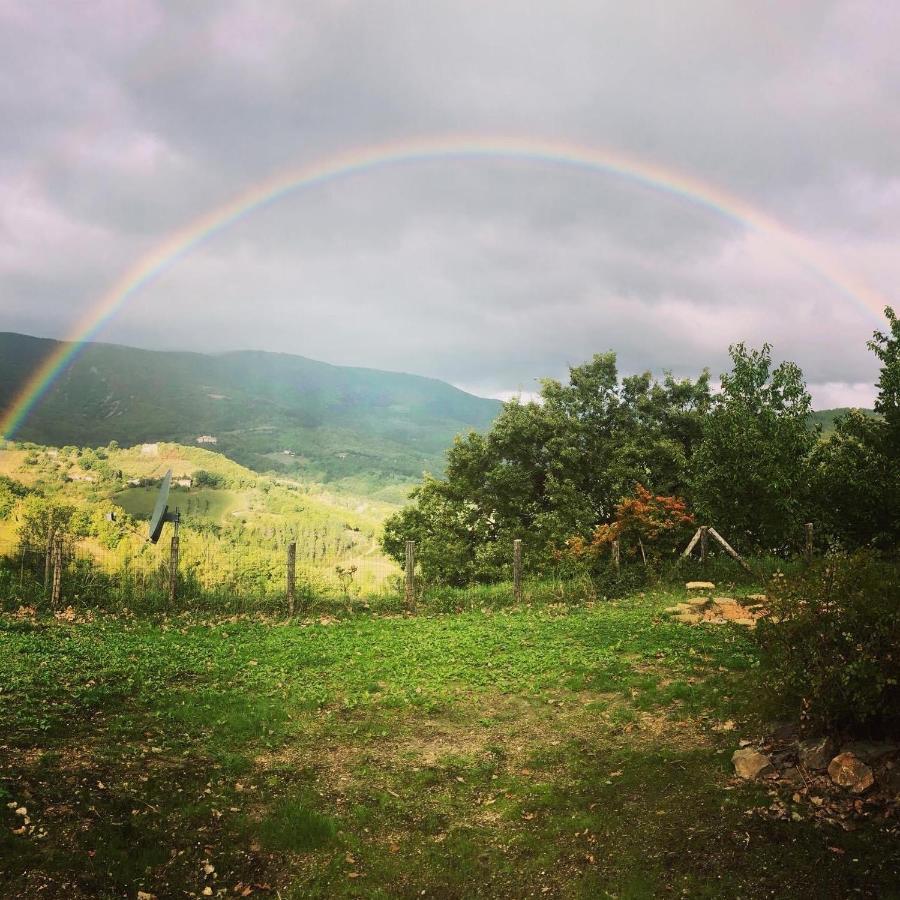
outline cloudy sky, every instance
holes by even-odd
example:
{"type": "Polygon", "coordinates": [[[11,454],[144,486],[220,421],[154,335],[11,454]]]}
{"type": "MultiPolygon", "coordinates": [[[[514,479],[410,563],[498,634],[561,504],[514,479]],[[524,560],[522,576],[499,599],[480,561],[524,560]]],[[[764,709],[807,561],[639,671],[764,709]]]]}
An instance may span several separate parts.
{"type": "Polygon", "coordinates": [[[870,303],[873,295],[895,304],[900,275],[900,3],[688,0],[529,3],[488,0],[244,2],[177,0],[0,1],[0,330],[66,337],[120,278],[177,232],[234,197],[279,174],[383,144],[469,135],[476,141],[502,137],[520,144],[543,140],[611,151],[729,192],[811,243],[868,294],[869,306],[787,252],[784,241],[686,198],[609,173],[581,170],[540,159],[446,158],[414,161],[350,174],[281,197],[206,240],[133,295],[99,338],[149,347],[209,350],[255,348],[435,376],[485,395],[528,390],[599,351],[616,349],[623,370],[723,371],[731,342],[773,343],[777,356],[801,363],[818,407],[871,403],[876,367],[864,343],[882,322],[870,303]]]}

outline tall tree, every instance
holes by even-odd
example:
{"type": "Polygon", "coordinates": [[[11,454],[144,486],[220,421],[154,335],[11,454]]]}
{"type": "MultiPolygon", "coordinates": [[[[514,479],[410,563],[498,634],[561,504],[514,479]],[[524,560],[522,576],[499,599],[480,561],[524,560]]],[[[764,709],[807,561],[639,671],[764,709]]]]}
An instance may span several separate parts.
{"type": "Polygon", "coordinates": [[[810,496],[808,456],[818,438],[807,422],[812,404],[800,370],[794,363],[784,362],[773,369],[770,345],[766,344],[759,350],[748,349],[741,343],[730,347],[733,370],[721,376],[721,391],[703,425],[702,440],[692,460],[692,494],[697,517],[714,526],[742,549],[787,553],[799,539],[810,496]]]}

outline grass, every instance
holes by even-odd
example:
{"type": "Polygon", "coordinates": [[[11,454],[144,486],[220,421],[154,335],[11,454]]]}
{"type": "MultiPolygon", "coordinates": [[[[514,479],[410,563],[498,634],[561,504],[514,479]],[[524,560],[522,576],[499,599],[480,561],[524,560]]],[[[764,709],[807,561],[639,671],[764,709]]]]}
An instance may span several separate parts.
{"type": "Polygon", "coordinates": [[[900,864],[895,837],[869,823],[850,833],[800,821],[773,821],[746,813],[772,801],[762,786],[731,783],[730,756],[740,737],[758,734],[767,713],[755,703],[761,678],[754,646],[742,629],[684,627],[658,614],[684,593],[661,591],[579,606],[542,606],[273,625],[245,619],[219,621],[103,619],[75,624],[0,618],[0,896],[110,898],[150,891],[159,897],[280,893],[280,897],[793,897],[896,896],[900,864]],[[34,832],[16,835],[25,805],[34,832]]]}

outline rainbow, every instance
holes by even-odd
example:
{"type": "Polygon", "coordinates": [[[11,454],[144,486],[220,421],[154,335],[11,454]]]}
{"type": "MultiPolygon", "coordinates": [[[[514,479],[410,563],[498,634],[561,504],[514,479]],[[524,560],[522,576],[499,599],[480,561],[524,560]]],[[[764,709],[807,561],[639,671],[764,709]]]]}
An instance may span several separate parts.
{"type": "Polygon", "coordinates": [[[0,418],[0,435],[11,438],[53,383],[125,303],[196,248],[246,216],[288,194],[356,174],[427,161],[485,160],[526,161],[556,165],[614,176],[679,197],[765,235],[779,246],[782,252],[850,298],[880,316],[887,301],[846,270],[821,248],[740,198],[695,177],[612,150],[528,138],[451,136],[417,139],[356,149],[278,174],[263,181],[195,219],[169,237],[131,266],[96,302],[61,345],[42,362],[0,418]]]}

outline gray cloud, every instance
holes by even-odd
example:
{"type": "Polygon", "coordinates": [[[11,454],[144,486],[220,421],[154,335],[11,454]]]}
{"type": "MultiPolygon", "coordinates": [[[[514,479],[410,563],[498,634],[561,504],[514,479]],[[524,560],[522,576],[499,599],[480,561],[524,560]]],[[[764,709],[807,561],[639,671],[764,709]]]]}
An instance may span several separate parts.
{"type": "MultiPolygon", "coordinates": [[[[277,172],[374,144],[436,133],[511,134],[615,149],[718,185],[802,233],[871,288],[890,294],[900,275],[893,247],[900,228],[899,7],[872,2],[772,2],[558,3],[527,7],[511,2],[356,2],[183,4],[130,0],[70,4],[0,1],[0,194],[0,328],[62,337],[126,270],[186,223],[277,172]]],[[[540,376],[557,376],[594,352],[615,348],[625,371],[669,368],[681,375],[726,368],[728,343],[772,341],[778,354],[802,364],[820,405],[870,400],[876,365],[864,346],[879,318],[786,255],[778,243],[691,201],[614,177],[529,161],[422,161],[348,177],[282,198],[206,242],[131,300],[102,336],[139,345],[217,350],[249,346],[299,353],[331,361],[422,372],[486,393],[533,389],[540,376]]]]}

